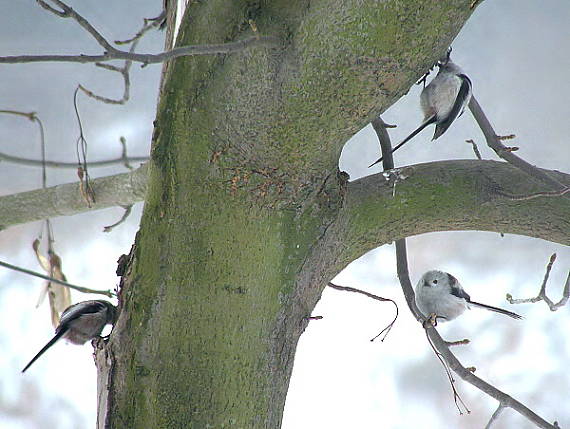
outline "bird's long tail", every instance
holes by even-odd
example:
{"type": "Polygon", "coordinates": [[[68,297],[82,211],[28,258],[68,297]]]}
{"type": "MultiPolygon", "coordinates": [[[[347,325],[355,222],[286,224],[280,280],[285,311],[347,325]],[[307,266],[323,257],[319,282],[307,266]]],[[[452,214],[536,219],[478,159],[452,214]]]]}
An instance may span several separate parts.
{"type": "Polygon", "coordinates": [[[488,310],[497,312],[506,315],[515,319],[522,319],[523,317],[513,312],[499,308],[471,301],[469,301],[469,304],[472,305],[483,308],[488,310]]]}
{"type": "Polygon", "coordinates": [[[63,329],[56,333],[56,335],[35,355],[32,359],[24,368],[22,371],[23,374],[39,357],[56,342],[68,331],[65,329],[63,329]]]}
{"type": "MultiPolygon", "coordinates": [[[[420,132],[427,126],[435,122],[436,121],[436,117],[435,116],[431,116],[431,117],[427,119],[415,130],[407,137],[401,142],[393,148],[391,152],[393,153],[394,152],[414,137],[420,132]]],[[[375,165],[383,160],[383,157],[380,157],[380,158],[370,165],[367,167],[369,168],[375,165]]]]}

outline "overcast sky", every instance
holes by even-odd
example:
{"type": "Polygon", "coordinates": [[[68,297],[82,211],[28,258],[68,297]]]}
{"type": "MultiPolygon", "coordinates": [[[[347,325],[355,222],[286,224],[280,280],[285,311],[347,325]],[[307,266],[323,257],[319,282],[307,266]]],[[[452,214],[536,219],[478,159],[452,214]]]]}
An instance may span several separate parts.
{"type": "MultiPolygon", "coordinates": [[[[443,370],[426,343],[423,331],[408,313],[396,280],[394,246],[383,246],[361,257],[341,273],[335,281],[399,300],[401,316],[385,343],[368,341],[392,319],[393,306],[326,289],[314,313],[325,318],[311,323],[300,342],[284,417],[284,429],[391,428],[483,428],[497,404],[461,381],[456,385],[472,414],[458,416],[443,370]]],[[[482,2],[453,45],[453,58],[471,77],[474,93],[499,134],[517,134],[518,155],[541,167],[569,172],[570,152],[567,138],[570,113],[569,1],[496,0],[482,2]]],[[[53,333],[46,304],[35,310],[42,281],[1,269],[0,274],[0,320],[5,328],[0,336],[0,428],[93,428],[96,416],[95,375],[90,346],[56,345],[22,377],[20,370],[53,333]]],[[[552,314],[542,303],[513,308],[526,319],[518,321],[476,309],[439,329],[447,339],[471,338],[473,344],[455,351],[465,365],[477,367],[477,374],[525,403],[549,421],[558,420],[562,428],[570,426],[568,363],[570,347],[564,328],[570,323],[568,307],[552,314]]],[[[491,233],[459,232],[428,234],[408,239],[412,282],[428,269],[437,268],[453,273],[475,300],[506,308],[505,293],[523,297],[537,294],[549,255],[558,252],[549,287],[557,299],[570,267],[569,248],[535,239],[491,233]]],[[[37,112],[46,127],[48,159],[75,162],[76,125],[71,97],[78,82],[109,97],[121,97],[121,77],[88,65],[36,64],[0,66],[0,108],[37,112]]],[[[66,276],[72,282],[96,288],[112,288],[118,281],[115,275],[117,257],[130,250],[143,207],[139,203],[127,223],[105,235],[102,228],[119,220],[123,209],[116,208],[53,220],[57,252],[62,256],[66,276]]],[[[132,67],[132,100],[125,106],[106,106],[81,97],[79,103],[89,144],[90,160],[120,156],[119,136],[126,136],[130,155],[148,155],[155,111],[160,66],[132,67]]],[[[96,53],[99,47],[72,22],[57,18],[30,1],[12,2],[0,17],[0,55],[44,53],[96,53]]],[[[396,165],[475,157],[465,139],[476,139],[485,159],[495,159],[468,111],[438,141],[430,142],[433,128],[424,131],[395,155],[396,165]]],[[[84,0],[71,3],[111,40],[129,37],[137,31],[143,19],[160,13],[161,1],[127,2],[84,0]]],[[[14,155],[40,157],[38,131],[28,120],[0,114],[1,151],[14,155]]],[[[40,222],[11,228],[0,233],[0,259],[39,271],[30,246],[41,230],[40,222]]],[[[339,165],[354,179],[380,170],[365,167],[379,156],[378,142],[369,126],[346,144],[339,165]]],[[[389,132],[395,143],[420,124],[419,85],[381,116],[399,127],[389,132]]],[[[0,167],[0,194],[9,194],[40,187],[40,170],[1,162],[0,167]]],[[[76,181],[74,170],[49,170],[48,185],[76,181]]],[[[161,50],[163,34],[152,33],[140,44],[139,52],[161,50]]],[[[533,427],[508,410],[497,427],[533,427]]],[[[121,166],[91,171],[94,177],[125,171],[121,166]]],[[[89,298],[74,293],[75,302],[89,298]]]]}

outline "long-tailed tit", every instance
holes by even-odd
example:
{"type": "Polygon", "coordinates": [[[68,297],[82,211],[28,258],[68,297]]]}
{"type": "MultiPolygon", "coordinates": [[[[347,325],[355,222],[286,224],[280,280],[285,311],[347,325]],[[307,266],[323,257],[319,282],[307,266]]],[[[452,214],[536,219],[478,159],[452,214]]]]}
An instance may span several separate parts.
{"type": "Polygon", "coordinates": [[[472,306],[478,307],[504,314],[516,319],[522,319],[520,315],[503,309],[472,301],[469,295],[466,293],[457,279],[449,273],[436,270],[432,270],[425,273],[418,282],[415,291],[415,295],[416,303],[419,309],[426,317],[430,317],[435,314],[436,319],[442,319],[446,321],[452,320],[459,316],[468,308],[472,306]]]}
{"type": "Polygon", "coordinates": [[[115,322],[117,314],[117,308],[112,304],[103,300],[91,300],[80,302],[69,307],[62,313],[59,325],[56,328],[55,335],[33,358],[21,372],[24,372],[47,350],[56,342],[61,338],[65,338],[70,342],[74,344],[80,345],[99,336],[105,326],[115,322]]]}
{"type": "MultiPolygon", "coordinates": [[[[432,140],[436,140],[448,129],[455,119],[461,115],[468,104],[472,94],[472,85],[470,80],[460,67],[451,61],[449,57],[450,50],[445,60],[438,62],[439,71],[435,78],[423,89],[420,98],[421,107],[424,114],[424,120],[420,126],[401,142],[392,149],[392,153],[415,136],[430,124],[436,124],[435,130],[432,140]]],[[[383,157],[381,157],[370,165],[369,168],[382,161],[383,157]]]]}

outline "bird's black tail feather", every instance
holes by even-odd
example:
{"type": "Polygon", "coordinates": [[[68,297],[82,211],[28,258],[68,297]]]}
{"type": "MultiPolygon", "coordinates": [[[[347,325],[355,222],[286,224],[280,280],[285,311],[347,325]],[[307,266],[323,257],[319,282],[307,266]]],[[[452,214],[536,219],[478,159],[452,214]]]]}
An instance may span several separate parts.
{"type": "MultiPolygon", "coordinates": [[[[427,126],[435,122],[437,117],[433,116],[424,121],[422,124],[407,137],[401,142],[393,148],[391,152],[393,153],[394,152],[414,137],[420,132],[427,126]]],[[[369,168],[375,165],[383,160],[383,157],[380,157],[380,158],[370,165],[367,167],[369,168]]]]}
{"type": "Polygon", "coordinates": [[[513,312],[499,308],[471,301],[469,301],[469,304],[487,309],[493,311],[506,315],[515,319],[522,319],[523,317],[513,312]]]}
{"type": "Polygon", "coordinates": [[[44,352],[48,349],[57,341],[67,332],[67,329],[62,329],[43,347],[23,369],[22,372],[23,374],[44,352]]]}

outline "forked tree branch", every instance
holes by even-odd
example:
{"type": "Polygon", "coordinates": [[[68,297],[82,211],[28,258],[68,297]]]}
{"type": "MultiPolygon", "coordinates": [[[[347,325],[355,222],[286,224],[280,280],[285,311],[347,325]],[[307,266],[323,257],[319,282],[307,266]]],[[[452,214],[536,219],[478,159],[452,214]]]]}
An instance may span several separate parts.
{"type": "MultiPolygon", "coordinates": [[[[475,375],[471,371],[464,367],[451,351],[447,343],[441,337],[433,325],[427,322],[417,306],[415,300],[415,294],[410,280],[407,260],[406,239],[398,239],[396,243],[397,274],[407,303],[414,317],[423,324],[426,334],[434,349],[454,372],[462,379],[497,400],[502,407],[508,407],[513,409],[533,423],[538,427],[546,429],[558,429],[556,422],[552,425],[539,416],[523,404],[493,386],[475,375]]],[[[378,133],[383,156],[391,152],[391,143],[387,133],[378,133]]],[[[387,157],[383,161],[383,170],[390,170],[394,168],[393,161],[387,157]]]]}
{"type": "Polygon", "coordinates": [[[164,62],[178,57],[189,56],[221,54],[229,54],[241,51],[248,48],[259,46],[277,47],[280,43],[279,38],[270,36],[260,36],[256,35],[242,40],[227,43],[186,46],[175,48],[171,50],[157,54],[144,54],[125,51],[115,48],[83,17],[70,7],[60,0],[49,0],[62,10],[57,9],[43,0],[37,0],[40,6],[62,18],[71,18],[75,21],[90,34],[105,51],[102,55],[25,55],[0,57],[0,63],[9,64],[43,62],[61,62],[94,63],[113,60],[125,60],[142,63],[144,65],[164,62]]]}
{"type": "Polygon", "coordinates": [[[555,311],[559,308],[565,306],[570,297],[570,271],[566,280],[561,299],[555,304],[546,294],[546,287],[552,267],[556,259],[556,254],[552,254],[547,265],[545,274],[539,293],[535,298],[515,299],[508,293],[506,297],[507,301],[512,304],[529,303],[535,303],[540,301],[544,301],[547,304],[551,311],[555,311]]]}
{"type": "Polygon", "coordinates": [[[570,199],[570,196],[566,191],[570,184],[564,184],[547,174],[543,171],[531,164],[516,155],[504,145],[499,138],[475,97],[473,95],[469,103],[469,108],[485,137],[488,146],[495,151],[498,156],[517,168],[556,191],[560,191],[560,195],[570,199]]]}

